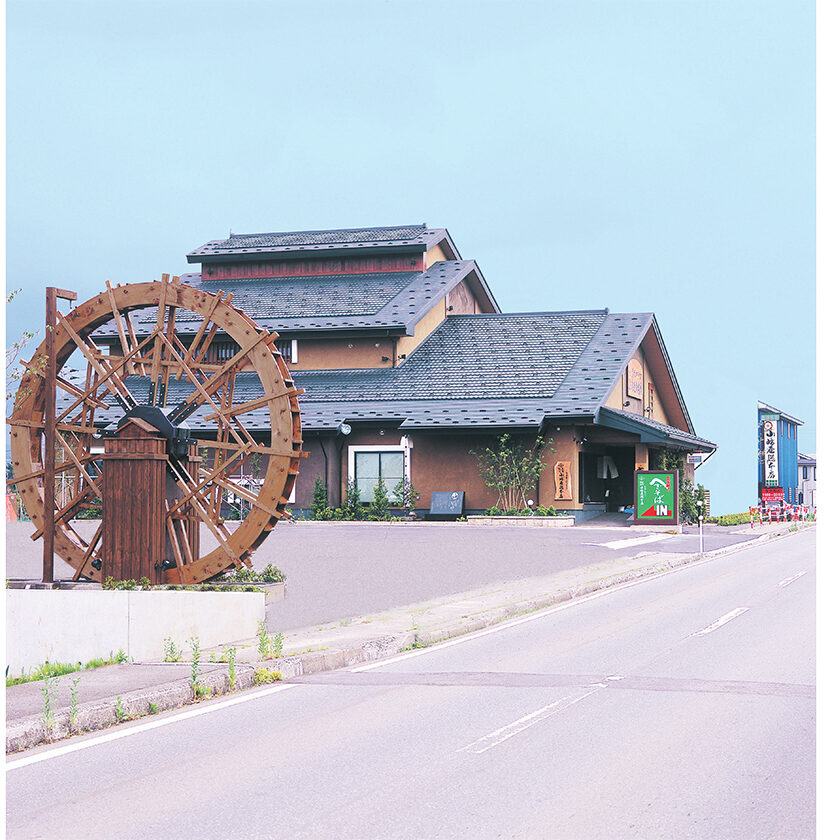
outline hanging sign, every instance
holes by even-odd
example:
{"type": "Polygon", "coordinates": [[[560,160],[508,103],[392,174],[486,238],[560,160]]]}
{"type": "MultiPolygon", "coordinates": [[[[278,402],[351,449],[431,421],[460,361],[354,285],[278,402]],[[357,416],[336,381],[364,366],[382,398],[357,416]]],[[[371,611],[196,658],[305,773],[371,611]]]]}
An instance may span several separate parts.
{"type": "Polygon", "coordinates": [[[663,471],[647,470],[635,473],[635,503],[634,520],[635,524],[678,524],[679,471],[663,471]]]}
{"type": "Polygon", "coordinates": [[[777,416],[762,415],[762,433],[763,483],[768,487],[775,487],[779,485],[778,451],[778,423],[777,416]]]}
{"type": "Polygon", "coordinates": [[[554,498],[557,500],[572,500],[571,466],[571,462],[556,462],[554,466],[555,490],[554,498]]]}
{"type": "Polygon", "coordinates": [[[627,366],[627,395],[639,399],[643,399],[643,384],[644,380],[643,373],[643,367],[639,360],[632,359],[627,366]]]}

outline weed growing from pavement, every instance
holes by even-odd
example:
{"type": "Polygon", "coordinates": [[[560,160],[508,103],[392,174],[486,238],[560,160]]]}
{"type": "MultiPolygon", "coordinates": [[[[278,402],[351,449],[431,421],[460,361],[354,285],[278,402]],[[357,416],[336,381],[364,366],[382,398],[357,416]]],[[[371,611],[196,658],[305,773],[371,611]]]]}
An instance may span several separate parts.
{"type": "Polygon", "coordinates": [[[201,687],[199,681],[200,646],[198,637],[191,637],[188,641],[191,651],[191,662],[190,685],[193,692],[194,700],[202,696],[199,691],[201,687]]]}
{"type": "Polygon", "coordinates": [[[71,679],[70,694],[69,723],[69,731],[72,732],[75,727],[78,713],[79,701],[78,687],[81,677],[79,673],[78,675],[71,679]]]}
{"type": "Polygon", "coordinates": [[[269,643],[266,622],[263,620],[259,622],[258,629],[258,652],[261,659],[267,659],[269,648],[269,643]]]}
{"type": "Polygon", "coordinates": [[[282,672],[276,670],[272,670],[264,668],[255,669],[254,678],[254,684],[259,685],[283,680],[282,672]]]}
{"type": "Polygon", "coordinates": [[[165,637],[163,642],[164,654],[164,662],[180,662],[182,655],[182,650],[176,646],[171,637],[165,637]]]}
{"type": "Polygon", "coordinates": [[[116,699],[115,711],[116,721],[119,723],[121,723],[128,719],[127,712],[123,704],[122,699],[119,694],[116,699]]]}
{"type": "Polygon", "coordinates": [[[236,654],[236,647],[232,647],[228,649],[227,654],[229,685],[230,690],[233,691],[236,683],[236,672],[235,668],[236,654]]]}
{"type": "Polygon", "coordinates": [[[284,643],[284,638],[281,632],[268,636],[266,621],[260,621],[258,635],[258,652],[261,660],[279,658],[282,654],[284,643]]]}
{"type": "MultiPolygon", "coordinates": [[[[79,661],[73,664],[56,662],[52,663],[48,661],[36,667],[27,674],[24,672],[17,676],[9,676],[7,667],[6,682],[7,688],[16,685],[51,677],[59,676],[83,670],[89,670],[127,660],[125,653],[123,660],[116,658],[111,653],[109,658],[95,658],[83,664],[79,661]]],[[[124,651],[119,651],[120,656],[124,651]]]]}
{"type": "Polygon", "coordinates": [[[56,699],[60,681],[59,676],[46,676],[41,687],[42,697],[43,698],[41,715],[47,740],[51,740],[51,736],[55,721],[55,713],[54,704],[56,699]]]}
{"type": "Polygon", "coordinates": [[[155,702],[150,701],[148,705],[148,715],[155,715],[158,711],[158,706],[155,702]]]}

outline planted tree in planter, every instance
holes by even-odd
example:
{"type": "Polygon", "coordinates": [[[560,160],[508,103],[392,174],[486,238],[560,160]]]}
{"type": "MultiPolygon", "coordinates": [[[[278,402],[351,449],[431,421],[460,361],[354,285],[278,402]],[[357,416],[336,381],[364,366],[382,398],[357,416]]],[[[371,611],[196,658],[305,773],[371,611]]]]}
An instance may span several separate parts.
{"type": "Polygon", "coordinates": [[[526,500],[535,493],[540,475],[545,466],[547,457],[554,452],[551,441],[546,442],[542,436],[537,436],[530,444],[511,438],[510,434],[505,433],[497,438],[494,446],[471,450],[471,454],[478,459],[481,475],[486,486],[497,491],[499,495],[497,507],[503,510],[519,510],[526,508],[526,500]]]}

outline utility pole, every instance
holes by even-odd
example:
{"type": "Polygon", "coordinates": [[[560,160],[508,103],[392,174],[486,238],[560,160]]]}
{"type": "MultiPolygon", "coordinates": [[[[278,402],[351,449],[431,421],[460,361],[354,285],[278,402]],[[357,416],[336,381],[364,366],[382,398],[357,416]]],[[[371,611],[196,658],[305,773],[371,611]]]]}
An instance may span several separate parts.
{"type": "Polygon", "coordinates": [[[57,298],[72,301],[77,300],[77,293],[51,287],[46,287],[46,348],[47,354],[45,378],[44,441],[43,466],[44,470],[43,574],[43,583],[54,583],[55,469],[56,427],[55,418],[57,367],[55,344],[55,332],[57,321],[57,298]]]}

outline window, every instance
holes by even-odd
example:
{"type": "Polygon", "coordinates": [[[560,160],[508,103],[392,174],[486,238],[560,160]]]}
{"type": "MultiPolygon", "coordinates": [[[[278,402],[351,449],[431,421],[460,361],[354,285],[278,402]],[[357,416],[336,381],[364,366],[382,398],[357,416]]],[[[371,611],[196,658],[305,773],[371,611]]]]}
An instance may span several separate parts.
{"type": "Polygon", "coordinates": [[[240,349],[239,345],[228,339],[213,341],[206,354],[205,359],[208,363],[219,364],[223,363],[231,359],[240,349]]]}
{"type": "Polygon", "coordinates": [[[275,342],[275,347],[287,362],[297,363],[298,354],[297,339],[287,339],[285,340],[279,340],[275,342]]]}
{"type": "Polygon", "coordinates": [[[803,479],[807,481],[808,475],[808,467],[804,466],[803,469],[803,479]]]}
{"type": "Polygon", "coordinates": [[[377,483],[382,479],[390,498],[395,487],[408,473],[408,446],[349,446],[349,480],[355,480],[361,502],[368,503],[372,501],[377,483]]]}

